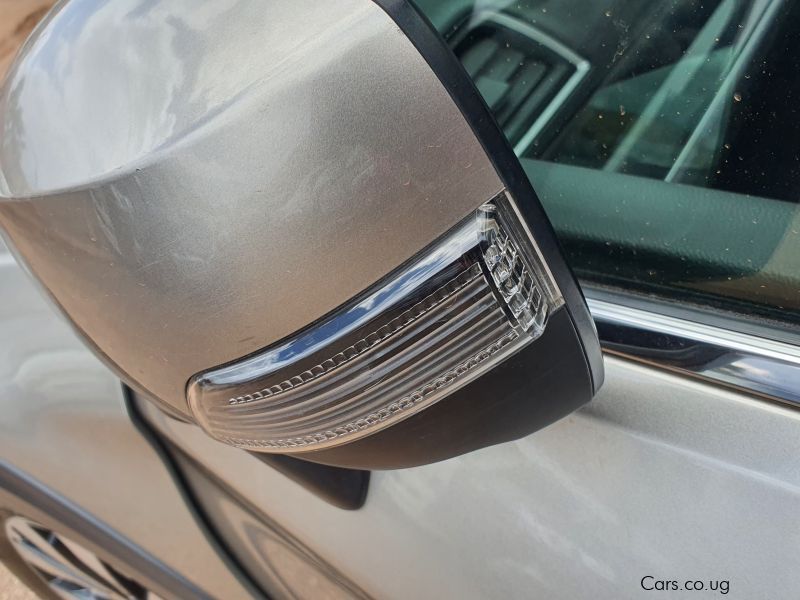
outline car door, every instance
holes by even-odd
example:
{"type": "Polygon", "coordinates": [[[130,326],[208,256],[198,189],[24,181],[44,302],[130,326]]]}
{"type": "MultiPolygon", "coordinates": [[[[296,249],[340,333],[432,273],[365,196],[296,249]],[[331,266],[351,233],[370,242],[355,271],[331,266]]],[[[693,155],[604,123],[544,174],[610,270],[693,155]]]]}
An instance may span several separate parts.
{"type": "Polygon", "coordinates": [[[299,597],[324,591],[335,580],[349,592],[384,597],[632,597],[660,590],[754,597],[791,595],[799,583],[796,569],[799,428],[795,404],[800,392],[796,330],[798,302],[798,224],[794,103],[798,83],[792,72],[798,8],[790,3],[715,3],[425,2],[417,2],[466,68],[506,133],[544,205],[587,295],[606,354],[606,384],[596,399],[583,410],[529,437],[429,466],[372,474],[365,504],[356,511],[337,510],[250,458],[208,440],[197,430],[146,409],[156,427],[179,447],[200,500],[252,574],[269,588],[276,577],[299,597]],[[292,565],[323,562],[330,579],[293,578],[285,558],[292,565]],[[274,542],[278,527],[305,550],[274,542]]]}
{"type": "Polygon", "coordinates": [[[545,209],[587,299],[605,352],[605,386],[588,406],[528,436],[427,465],[389,471],[307,467],[238,449],[210,438],[196,425],[166,412],[131,390],[138,416],[177,464],[200,512],[250,579],[267,594],[283,597],[634,597],[660,591],[759,597],[791,597],[800,583],[796,509],[800,487],[799,356],[797,341],[800,225],[797,220],[796,79],[797,6],[789,2],[524,2],[420,1],[416,4],[459,59],[507,137],[545,209]]]}

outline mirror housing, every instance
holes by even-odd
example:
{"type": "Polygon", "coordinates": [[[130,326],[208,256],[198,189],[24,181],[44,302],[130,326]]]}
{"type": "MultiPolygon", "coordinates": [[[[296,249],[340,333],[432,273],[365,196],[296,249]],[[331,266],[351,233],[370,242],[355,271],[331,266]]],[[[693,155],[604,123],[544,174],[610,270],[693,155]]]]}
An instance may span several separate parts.
{"type": "Polygon", "coordinates": [[[365,468],[395,468],[427,463],[525,435],[561,418],[590,399],[603,381],[602,357],[591,317],[544,213],[517,160],[469,78],[435,31],[407,1],[249,2],[221,15],[215,5],[168,3],[141,8],[134,1],[90,5],[79,0],[60,5],[35,32],[12,67],[1,93],[0,224],[16,253],[87,342],[125,381],[175,415],[197,421],[216,438],[250,450],[286,453],[329,464],[365,468]],[[530,328],[522,313],[533,305],[530,328]]]}

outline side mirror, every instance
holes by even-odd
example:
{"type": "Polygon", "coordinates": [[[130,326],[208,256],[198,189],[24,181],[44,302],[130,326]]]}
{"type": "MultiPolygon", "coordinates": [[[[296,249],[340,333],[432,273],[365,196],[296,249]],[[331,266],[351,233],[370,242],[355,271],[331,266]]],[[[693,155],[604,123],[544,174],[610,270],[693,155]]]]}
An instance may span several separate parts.
{"type": "Polygon", "coordinates": [[[467,75],[433,29],[406,0],[245,2],[232,12],[210,3],[183,9],[177,2],[147,5],[122,0],[113,3],[63,3],[34,34],[13,66],[0,96],[0,223],[17,254],[88,343],[126,382],[176,415],[196,421],[214,438],[249,450],[290,454],[326,464],[365,468],[394,468],[428,463],[528,434],[568,414],[591,398],[603,380],[602,356],[589,312],[539,202],[514,155],[467,75]]]}

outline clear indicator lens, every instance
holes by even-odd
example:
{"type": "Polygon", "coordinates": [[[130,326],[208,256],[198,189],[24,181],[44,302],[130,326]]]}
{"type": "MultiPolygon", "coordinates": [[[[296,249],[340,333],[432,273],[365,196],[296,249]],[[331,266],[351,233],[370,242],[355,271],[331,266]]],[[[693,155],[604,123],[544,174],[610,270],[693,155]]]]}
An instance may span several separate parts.
{"type": "Polygon", "coordinates": [[[530,258],[523,249],[522,244],[512,237],[511,228],[502,224],[510,218],[501,212],[495,204],[486,204],[479,209],[483,242],[483,260],[499,293],[521,329],[538,337],[543,329],[548,312],[548,308],[542,283],[530,264],[530,258]]]}
{"type": "Polygon", "coordinates": [[[310,329],[251,358],[195,376],[188,385],[188,401],[199,423],[215,438],[238,447],[273,452],[311,451],[346,443],[373,433],[431,405],[482,374],[542,334],[549,313],[563,302],[510,198],[504,195],[485,205],[430,250],[389,277],[386,282],[310,329]]]}

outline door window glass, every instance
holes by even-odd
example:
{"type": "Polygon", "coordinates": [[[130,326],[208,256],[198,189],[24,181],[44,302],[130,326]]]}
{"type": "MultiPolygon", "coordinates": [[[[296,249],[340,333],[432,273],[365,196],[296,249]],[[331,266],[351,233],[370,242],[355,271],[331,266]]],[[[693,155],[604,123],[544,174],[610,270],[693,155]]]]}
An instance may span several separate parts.
{"type": "Polygon", "coordinates": [[[521,160],[556,229],[575,271],[585,282],[628,289],[800,324],[800,217],[797,204],[800,187],[800,9],[794,3],[777,0],[603,0],[544,0],[519,2],[504,0],[418,0],[418,5],[444,37],[471,76],[521,160]]]}

